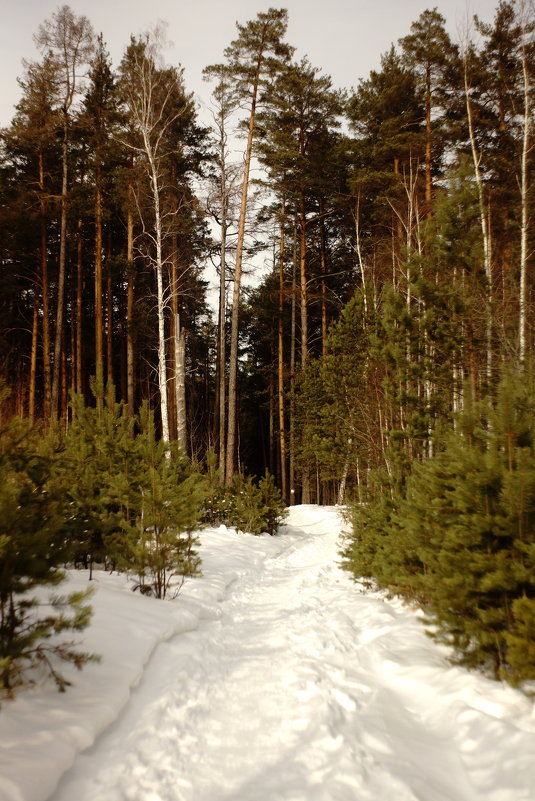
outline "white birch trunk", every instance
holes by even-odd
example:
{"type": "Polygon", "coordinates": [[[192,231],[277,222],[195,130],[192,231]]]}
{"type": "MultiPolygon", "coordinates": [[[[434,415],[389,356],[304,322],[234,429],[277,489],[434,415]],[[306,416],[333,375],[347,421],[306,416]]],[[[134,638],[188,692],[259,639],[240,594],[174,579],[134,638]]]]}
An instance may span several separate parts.
{"type": "Polygon", "coordinates": [[[170,441],[167,390],[167,375],[165,329],[165,304],[163,282],[162,237],[162,221],[161,217],[158,172],[153,150],[146,129],[143,133],[146,154],[149,162],[154,216],[156,255],[154,267],[156,275],[157,289],[158,346],[158,379],[160,400],[162,439],[166,444],[170,441]]]}
{"type": "Polygon", "coordinates": [[[486,368],[487,379],[490,380],[492,375],[492,302],[493,298],[490,225],[487,216],[485,204],[483,180],[480,168],[481,156],[477,149],[474,129],[472,108],[470,98],[470,88],[468,78],[468,70],[467,59],[465,54],[464,67],[464,78],[465,100],[470,141],[479,205],[479,212],[482,235],[484,256],[484,269],[486,280],[486,341],[487,345],[486,368]]]}

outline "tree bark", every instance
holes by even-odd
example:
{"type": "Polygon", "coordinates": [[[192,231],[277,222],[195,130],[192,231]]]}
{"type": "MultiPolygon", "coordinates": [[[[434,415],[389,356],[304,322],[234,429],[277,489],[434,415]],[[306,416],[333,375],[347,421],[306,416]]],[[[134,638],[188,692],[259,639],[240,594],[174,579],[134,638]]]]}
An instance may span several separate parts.
{"type": "Polygon", "coordinates": [[[111,269],[111,249],[108,244],[107,257],[106,297],[106,340],[107,380],[108,384],[114,384],[113,353],[113,287],[111,269]]]}
{"type": "MultiPolygon", "coordinates": [[[[525,40],[527,33],[527,23],[524,15],[521,22],[523,39],[521,60],[523,81],[523,97],[524,105],[520,187],[521,203],[520,257],[519,317],[519,359],[522,364],[526,359],[527,341],[527,300],[528,288],[527,284],[528,262],[529,205],[529,167],[528,160],[530,149],[531,121],[531,108],[530,104],[531,84],[529,73],[527,48],[525,40]]],[[[521,10],[525,15],[525,10],[522,5],[521,10]]]]}
{"type": "Polygon", "coordinates": [[[42,148],[38,153],[39,173],[40,205],[40,264],[42,311],[42,348],[44,388],[43,413],[46,421],[50,420],[51,408],[51,376],[50,353],[50,320],[47,247],[47,234],[44,193],[44,165],[42,148]]]}
{"type": "Polygon", "coordinates": [[[35,420],[35,411],[37,361],[38,339],[39,300],[38,292],[36,286],[36,291],[34,299],[32,325],[31,351],[30,364],[29,384],[28,413],[30,423],[33,424],[35,420]]]}
{"type": "Polygon", "coordinates": [[[53,418],[57,419],[60,384],[62,340],[64,319],[64,307],[66,260],[67,214],[68,168],[68,117],[64,112],[62,150],[62,184],[60,230],[60,247],[58,271],[57,303],[56,310],[56,325],[54,345],[54,356],[51,398],[51,413],[53,418]]]}
{"type": "Polygon", "coordinates": [[[281,206],[279,265],[279,291],[278,314],[278,411],[280,466],[281,492],[284,502],[288,504],[287,481],[286,448],[284,393],[284,322],[283,318],[284,306],[284,280],[285,216],[285,200],[283,196],[281,206]]]}
{"type": "Polygon", "coordinates": [[[187,453],[187,430],[186,409],[185,386],[185,333],[180,324],[180,319],[177,311],[174,321],[174,357],[176,373],[175,374],[175,399],[177,423],[177,443],[185,456],[187,453]]]}
{"type": "Polygon", "coordinates": [[[228,401],[228,423],[226,455],[225,483],[230,486],[236,469],[237,449],[237,387],[239,314],[240,292],[247,206],[248,188],[253,139],[255,126],[257,97],[262,57],[257,63],[253,82],[247,144],[245,154],[244,172],[242,185],[240,211],[237,240],[233,290],[230,347],[228,401]]]}
{"type": "Polygon", "coordinates": [[[77,244],[77,268],[76,299],[76,331],[75,354],[75,373],[76,379],[74,383],[75,391],[79,394],[83,394],[83,372],[82,368],[83,356],[83,349],[82,345],[83,339],[83,263],[82,240],[82,220],[78,219],[77,244]]]}
{"type": "Polygon", "coordinates": [[[135,411],[135,376],[134,353],[133,317],[134,307],[134,282],[133,241],[134,241],[133,230],[133,215],[131,206],[133,190],[131,185],[129,188],[129,207],[127,213],[127,260],[128,264],[127,268],[128,272],[127,277],[127,398],[128,414],[131,419],[134,415],[135,411]]]}
{"type": "Polygon", "coordinates": [[[302,195],[300,205],[299,231],[300,275],[300,311],[301,333],[301,367],[303,371],[307,363],[308,353],[308,300],[306,252],[306,216],[304,195],[302,195]]]}
{"type": "Polygon", "coordinates": [[[102,205],[101,174],[100,165],[97,165],[95,179],[95,268],[94,291],[95,317],[95,370],[97,394],[97,402],[101,404],[104,393],[104,372],[103,341],[104,324],[103,307],[103,270],[102,253],[103,249],[102,228],[102,205]]]}
{"type": "Polygon", "coordinates": [[[324,358],[327,354],[327,337],[328,327],[327,304],[327,297],[326,274],[327,270],[326,261],[326,251],[327,247],[326,242],[325,222],[324,217],[325,211],[323,198],[320,203],[320,250],[321,272],[321,305],[322,355],[324,358]]]}
{"type": "Polygon", "coordinates": [[[218,322],[218,390],[219,410],[218,419],[219,429],[218,434],[219,466],[221,481],[225,484],[226,462],[226,329],[226,243],[228,227],[228,202],[227,191],[224,140],[222,135],[220,154],[222,160],[221,175],[221,230],[220,263],[219,303],[218,322]]]}
{"type": "Polygon", "coordinates": [[[464,66],[464,80],[465,102],[474,172],[478,194],[480,223],[482,235],[484,258],[484,269],[486,281],[485,299],[486,303],[486,377],[489,382],[492,376],[493,357],[492,350],[492,337],[493,323],[492,319],[493,289],[491,243],[490,228],[488,222],[485,202],[483,180],[480,168],[481,156],[477,149],[473,119],[473,113],[470,95],[470,87],[468,77],[468,63],[465,55],[464,66]]]}
{"type": "Polygon", "coordinates": [[[295,402],[294,398],[295,384],[296,358],[296,332],[297,290],[296,271],[297,273],[297,231],[295,228],[294,233],[294,241],[292,265],[291,322],[290,351],[290,416],[289,439],[289,501],[290,505],[296,504],[295,481],[295,402]]]}

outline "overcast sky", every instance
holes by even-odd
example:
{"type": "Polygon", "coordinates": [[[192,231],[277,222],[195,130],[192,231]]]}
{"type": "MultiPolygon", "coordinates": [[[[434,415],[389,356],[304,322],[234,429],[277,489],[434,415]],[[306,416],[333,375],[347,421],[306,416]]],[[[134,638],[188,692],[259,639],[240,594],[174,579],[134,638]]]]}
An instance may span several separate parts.
{"type": "MultiPolygon", "coordinates": [[[[169,64],[181,64],[185,69],[185,86],[196,94],[201,104],[209,100],[209,90],[202,80],[202,70],[207,65],[221,60],[224,49],[236,35],[235,21],[245,22],[270,6],[287,8],[289,12],[288,42],[297,48],[296,57],[308,56],[312,64],[331,76],[336,88],[350,88],[379,64],[380,55],[401,37],[408,33],[411,25],[426,8],[433,8],[435,4],[446,19],[450,33],[454,38],[467,15],[476,13],[486,21],[492,20],[498,0],[450,0],[290,0],[286,2],[251,0],[71,0],[69,4],[76,14],[88,17],[97,33],[102,32],[116,66],[131,34],[140,34],[161,20],[168,22],[168,36],[174,46],[166,53],[169,64]]],[[[0,73],[2,77],[0,101],[0,126],[8,125],[21,94],[16,78],[23,74],[22,58],[38,58],[33,42],[33,37],[40,23],[49,18],[62,3],[55,0],[0,0],[2,23],[0,34],[0,73]]]]}

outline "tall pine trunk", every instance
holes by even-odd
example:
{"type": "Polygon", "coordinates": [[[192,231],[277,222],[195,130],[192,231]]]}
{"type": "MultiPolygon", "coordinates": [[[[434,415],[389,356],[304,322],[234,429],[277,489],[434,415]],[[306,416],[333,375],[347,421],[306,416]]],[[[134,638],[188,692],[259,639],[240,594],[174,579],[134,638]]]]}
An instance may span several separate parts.
{"type": "Polygon", "coordinates": [[[133,253],[134,231],[132,206],[133,198],[133,189],[131,185],[129,187],[129,198],[127,216],[127,348],[127,404],[129,417],[133,418],[135,411],[135,378],[134,345],[133,319],[134,309],[134,264],[133,253]]]}
{"type": "Polygon", "coordinates": [[[222,195],[221,234],[220,257],[219,311],[218,316],[218,347],[217,351],[218,365],[218,395],[219,409],[218,418],[219,466],[221,481],[225,483],[226,453],[226,243],[228,226],[227,221],[227,199],[226,176],[223,168],[221,189],[222,195]]]}
{"type": "Polygon", "coordinates": [[[321,273],[321,319],[322,341],[322,354],[325,358],[327,354],[327,338],[328,326],[327,303],[327,286],[326,282],[327,264],[327,258],[326,254],[327,250],[325,223],[324,217],[325,215],[325,205],[322,197],[320,204],[320,251],[321,273]]]}
{"type": "Polygon", "coordinates": [[[296,319],[297,309],[297,282],[296,278],[297,268],[297,230],[295,227],[294,232],[294,240],[292,266],[291,318],[290,353],[290,415],[289,438],[289,496],[290,505],[296,504],[295,481],[295,405],[296,353],[296,345],[297,323],[296,319]]]}
{"type": "Polygon", "coordinates": [[[278,310],[278,414],[279,440],[280,466],[281,493],[284,503],[288,503],[287,482],[286,449],[285,415],[284,400],[284,322],[283,318],[284,306],[284,259],[285,237],[285,200],[283,196],[281,204],[280,239],[279,250],[279,287],[278,310]]]}
{"type": "Polygon", "coordinates": [[[95,319],[95,369],[97,393],[97,402],[102,403],[104,392],[104,359],[103,352],[104,326],[103,303],[103,262],[102,255],[103,249],[102,226],[102,200],[101,177],[101,166],[97,164],[95,172],[95,264],[94,291],[95,319]]]}
{"type": "Polygon", "coordinates": [[[253,140],[255,125],[257,97],[261,63],[261,57],[256,66],[252,90],[250,114],[241,195],[233,289],[231,327],[229,368],[228,405],[228,425],[226,451],[225,483],[231,485],[236,468],[237,454],[237,384],[238,362],[239,310],[242,266],[247,208],[248,189],[253,140]]]}
{"type": "Polygon", "coordinates": [[[525,39],[527,32],[527,26],[525,16],[526,9],[522,6],[523,17],[521,22],[523,39],[521,56],[523,83],[523,101],[524,105],[520,187],[521,205],[520,254],[519,320],[519,359],[522,364],[525,360],[528,345],[527,338],[528,255],[529,209],[529,169],[528,160],[530,149],[531,125],[531,106],[530,102],[531,90],[527,46],[525,39]]]}
{"type": "Polygon", "coordinates": [[[47,233],[44,192],[45,188],[44,177],[44,165],[42,148],[40,148],[38,156],[39,172],[40,206],[40,275],[42,306],[42,348],[44,391],[43,408],[44,420],[49,421],[51,413],[51,376],[50,353],[50,320],[49,293],[47,248],[47,233]]]}
{"type": "Polygon", "coordinates": [[[38,331],[39,307],[39,295],[36,287],[33,307],[32,324],[31,349],[30,363],[29,386],[28,411],[29,420],[33,425],[35,418],[36,379],[37,369],[38,331]]]}
{"type": "Polygon", "coordinates": [[[75,391],[79,394],[83,394],[83,350],[82,346],[83,338],[83,263],[82,240],[82,220],[78,219],[77,244],[76,305],[76,337],[74,350],[75,360],[75,379],[74,383],[75,391]]]}
{"type": "Polygon", "coordinates": [[[60,228],[60,248],[58,270],[55,337],[54,342],[54,356],[51,397],[51,414],[53,418],[57,418],[60,387],[62,344],[64,321],[65,291],[67,220],[68,163],[68,118],[65,112],[63,123],[62,156],[62,182],[60,228]]]}

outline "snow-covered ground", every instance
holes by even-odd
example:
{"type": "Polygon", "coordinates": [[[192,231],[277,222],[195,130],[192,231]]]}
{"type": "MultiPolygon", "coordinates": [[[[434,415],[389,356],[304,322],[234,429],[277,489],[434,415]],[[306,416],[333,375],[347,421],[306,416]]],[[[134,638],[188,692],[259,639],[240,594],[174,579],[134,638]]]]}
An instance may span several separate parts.
{"type": "MultiPolygon", "coordinates": [[[[102,654],[102,661],[72,675],[74,686],[61,695],[50,684],[22,693],[0,711],[0,801],[324,801],[533,801],[535,797],[535,715],[532,703],[518,691],[447,664],[444,651],[426,637],[416,612],[358,586],[337,565],[341,523],[335,508],[294,507],[280,537],[238,535],[224,528],[202,531],[203,578],[187,581],[177,599],[163,602],[133,594],[122,577],[97,574],[93,624],[83,635],[84,648],[102,654]]],[[[85,586],[87,575],[79,571],[70,577],[72,587],[85,586]]]]}

